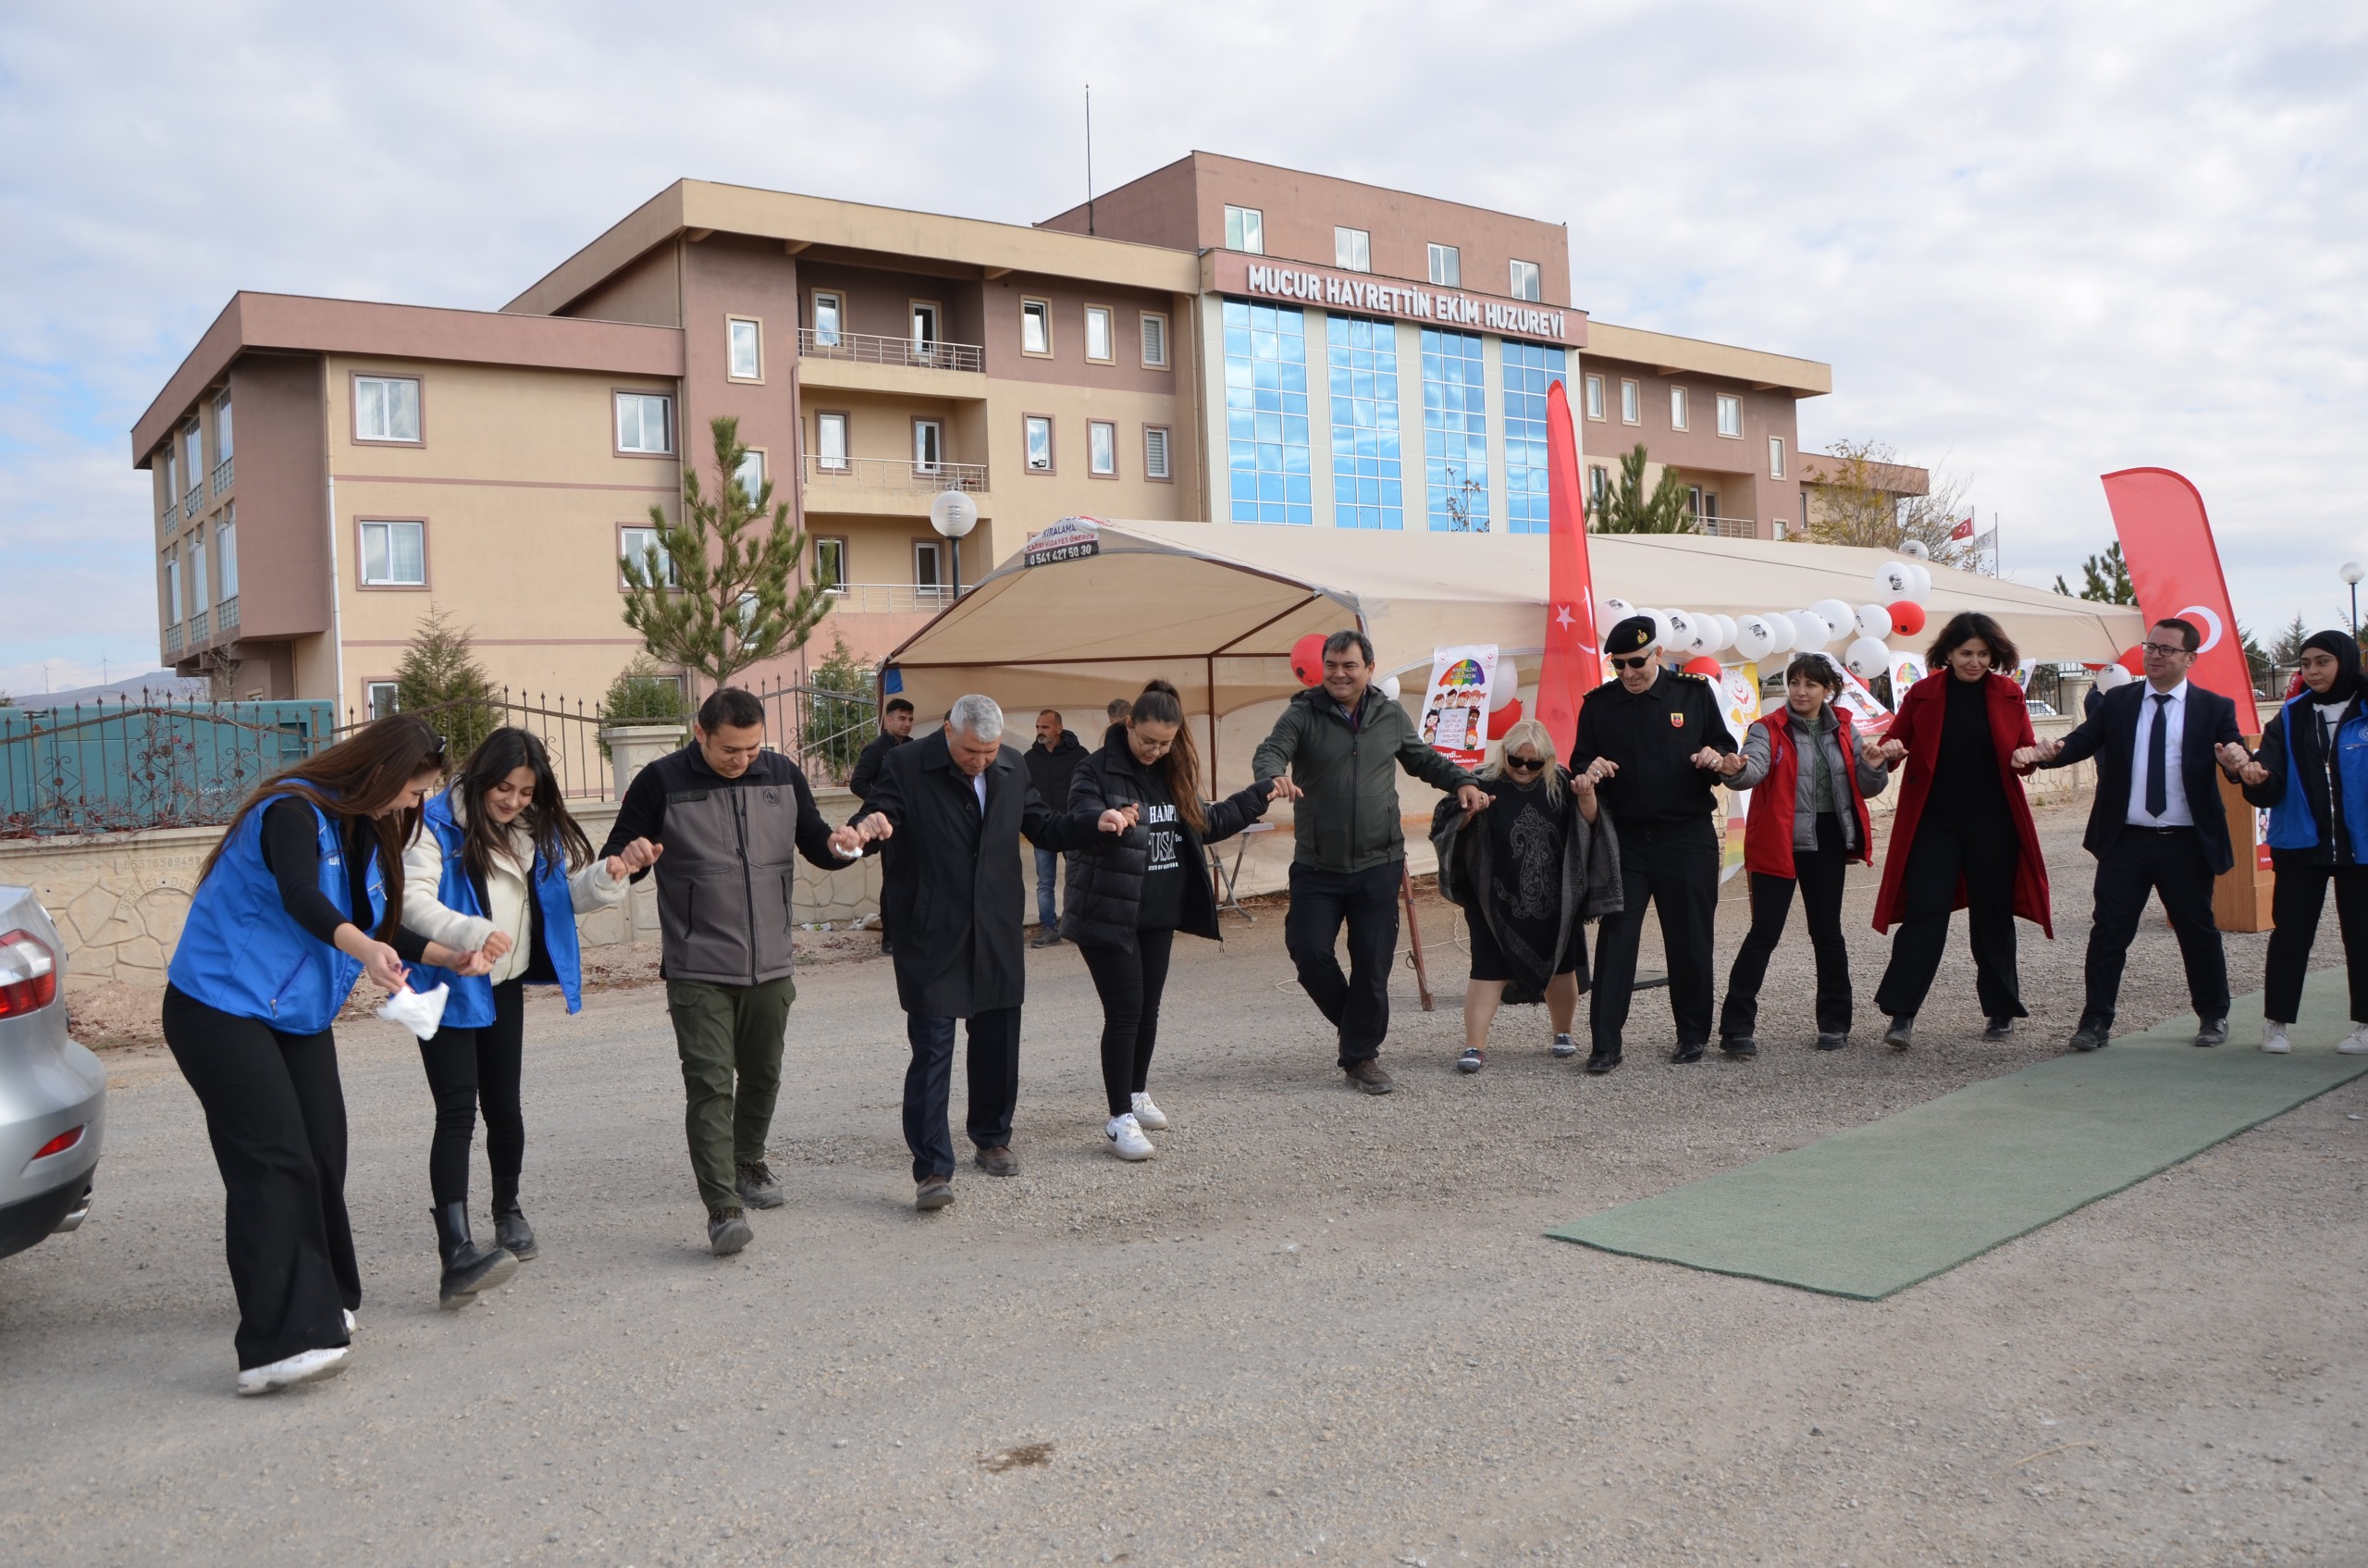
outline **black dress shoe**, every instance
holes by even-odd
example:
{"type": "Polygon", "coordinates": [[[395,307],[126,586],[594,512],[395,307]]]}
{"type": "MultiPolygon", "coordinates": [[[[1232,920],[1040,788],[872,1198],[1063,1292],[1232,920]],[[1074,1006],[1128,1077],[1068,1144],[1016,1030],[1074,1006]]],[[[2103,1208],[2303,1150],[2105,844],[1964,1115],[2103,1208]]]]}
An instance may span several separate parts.
{"type": "Polygon", "coordinates": [[[1900,1015],[1893,1018],[1883,1038],[1884,1043],[1895,1051],[1907,1051],[1912,1045],[1914,1015],[1900,1015]]]}
{"type": "Polygon", "coordinates": [[[1616,1051],[1607,1052],[1597,1050],[1591,1054],[1585,1066],[1584,1071],[1588,1075],[1600,1076],[1609,1073],[1620,1066],[1623,1058],[1622,1053],[1616,1051]]]}
{"type": "Polygon", "coordinates": [[[1847,1031],[1819,1032],[1815,1043],[1815,1048],[1821,1051],[1832,1051],[1844,1048],[1849,1043],[1850,1037],[1847,1031]]]}
{"type": "Polygon", "coordinates": [[[1723,1055],[1735,1058],[1755,1058],[1760,1054],[1756,1040],[1751,1035],[1722,1039],[1719,1046],[1723,1055]]]}
{"type": "Polygon", "coordinates": [[[2192,1044],[2200,1047],[2211,1047],[2225,1043],[2228,1038],[2228,1029],[2226,1017],[2201,1020],[2201,1026],[2192,1044]]]}
{"type": "Polygon", "coordinates": [[[1697,1063],[1703,1060],[1707,1045],[1702,1042],[1685,1043],[1681,1042],[1669,1058],[1672,1064],[1681,1065],[1697,1063]]]}
{"type": "Polygon", "coordinates": [[[1982,1036],[1985,1041],[1995,1042],[2008,1039],[2014,1028],[2015,1019],[2009,1016],[2003,1016],[1990,1019],[1982,1036]]]}
{"type": "Polygon", "coordinates": [[[2068,1042],[2069,1049],[2078,1052],[2091,1052],[2105,1045],[2109,1039],[2110,1023],[2084,1019],[2068,1042]]]}

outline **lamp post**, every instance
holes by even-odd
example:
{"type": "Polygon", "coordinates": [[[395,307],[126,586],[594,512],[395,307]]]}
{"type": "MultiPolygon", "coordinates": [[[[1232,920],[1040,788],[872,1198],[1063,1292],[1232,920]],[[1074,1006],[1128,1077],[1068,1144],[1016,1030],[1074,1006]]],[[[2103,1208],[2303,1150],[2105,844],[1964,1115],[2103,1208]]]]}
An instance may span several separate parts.
{"type": "Polygon", "coordinates": [[[2340,571],[2341,579],[2350,587],[2350,609],[2351,629],[2354,640],[2358,642],[2360,628],[2358,599],[2360,582],[2368,573],[2359,562],[2350,562],[2343,564],[2340,571]]]}
{"type": "Polygon", "coordinates": [[[975,500],[964,491],[949,489],[937,494],[931,502],[930,516],[933,530],[951,542],[953,599],[958,599],[960,589],[959,549],[961,540],[974,529],[978,521],[978,510],[975,500]]]}

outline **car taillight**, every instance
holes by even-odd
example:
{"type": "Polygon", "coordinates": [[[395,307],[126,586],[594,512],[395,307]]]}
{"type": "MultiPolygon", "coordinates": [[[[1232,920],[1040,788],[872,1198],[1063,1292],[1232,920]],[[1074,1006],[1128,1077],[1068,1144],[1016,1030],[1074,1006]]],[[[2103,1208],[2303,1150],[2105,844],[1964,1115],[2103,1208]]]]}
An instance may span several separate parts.
{"type": "Polygon", "coordinates": [[[36,1151],[29,1164],[70,1150],[80,1142],[86,1130],[86,1124],[78,1126],[51,1139],[36,1151]]]}
{"type": "Polygon", "coordinates": [[[56,997],[57,974],[55,950],[28,932],[20,929],[0,933],[0,1018],[24,1015],[50,1005],[56,997]]]}

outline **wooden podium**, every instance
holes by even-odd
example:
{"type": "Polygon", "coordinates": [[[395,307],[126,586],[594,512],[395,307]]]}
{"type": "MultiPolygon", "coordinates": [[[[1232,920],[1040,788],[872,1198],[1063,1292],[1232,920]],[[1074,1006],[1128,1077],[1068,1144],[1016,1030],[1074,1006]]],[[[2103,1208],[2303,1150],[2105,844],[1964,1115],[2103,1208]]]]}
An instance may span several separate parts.
{"type": "MultiPolygon", "coordinates": [[[[2271,914],[2275,878],[2266,839],[2266,814],[2244,800],[2239,788],[2214,769],[2226,809],[2235,861],[2230,870],[2215,880],[2214,905],[2215,921],[2221,931],[2254,932],[2270,930],[2274,924],[2271,914]]],[[[2260,735],[2245,736],[2247,747],[2258,748],[2260,735]]]]}

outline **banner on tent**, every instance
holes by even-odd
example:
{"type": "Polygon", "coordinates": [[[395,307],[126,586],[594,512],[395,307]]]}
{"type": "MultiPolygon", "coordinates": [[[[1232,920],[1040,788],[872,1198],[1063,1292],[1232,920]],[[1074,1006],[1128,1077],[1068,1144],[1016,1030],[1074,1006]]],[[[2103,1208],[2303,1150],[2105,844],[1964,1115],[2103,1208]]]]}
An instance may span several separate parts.
{"type": "MultiPolygon", "coordinates": [[[[1843,687],[1835,702],[1852,714],[1857,732],[1863,735],[1880,735],[1887,730],[1893,715],[1881,704],[1860,678],[1844,667],[1841,667],[1843,687]]],[[[1901,693],[1894,682],[1894,698],[1901,693]]]]}
{"type": "Polygon", "coordinates": [[[1028,537],[1023,548],[1023,566],[1031,568],[1060,562],[1088,558],[1100,553],[1100,527],[1096,520],[1069,516],[1028,537]]]}
{"type": "Polygon", "coordinates": [[[1421,729],[1424,741],[1465,769],[1476,768],[1485,759],[1492,691],[1499,653],[1498,644],[1437,648],[1424,703],[1421,729]]]}

